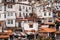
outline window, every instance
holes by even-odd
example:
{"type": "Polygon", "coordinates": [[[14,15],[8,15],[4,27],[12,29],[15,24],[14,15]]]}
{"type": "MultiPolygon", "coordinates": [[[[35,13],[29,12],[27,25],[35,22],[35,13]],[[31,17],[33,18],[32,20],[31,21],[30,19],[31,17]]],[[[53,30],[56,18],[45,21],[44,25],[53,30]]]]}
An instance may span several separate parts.
{"type": "Polygon", "coordinates": [[[10,20],[8,20],[8,24],[10,24],[10,20]]]}
{"type": "Polygon", "coordinates": [[[31,8],[32,7],[29,7],[29,11],[31,8]]]}
{"type": "Polygon", "coordinates": [[[21,11],[22,10],[20,5],[19,7],[19,11],[21,11]]]}
{"type": "Polygon", "coordinates": [[[51,13],[49,13],[49,16],[51,16],[51,13]]]}
{"type": "Polygon", "coordinates": [[[12,12],[8,12],[8,16],[13,16],[13,13],[12,12]]]}
{"type": "Polygon", "coordinates": [[[10,16],[10,13],[8,11],[8,16],[10,16]]]}
{"type": "Polygon", "coordinates": [[[13,5],[8,5],[8,8],[12,8],[13,5]]]}
{"type": "Polygon", "coordinates": [[[23,13],[24,18],[25,17],[25,13],[23,13]]]}
{"type": "Polygon", "coordinates": [[[52,19],[49,19],[48,22],[52,22],[52,19]]]}
{"type": "Polygon", "coordinates": [[[13,24],[13,20],[8,20],[8,24],[13,24]]]}
{"type": "Polygon", "coordinates": [[[29,17],[28,16],[27,12],[25,17],[29,17]]]}
{"type": "Polygon", "coordinates": [[[11,24],[13,24],[13,20],[11,20],[11,24]]]}
{"type": "Polygon", "coordinates": [[[44,16],[46,16],[46,13],[44,13],[44,16]]]}
{"type": "Polygon", "coordinates": [[[25,8],[23,5],[23,10],[25,8]]]}
{"type": "Polygon", "coordinates": [[[2,11],[2,6],[0,6],[0,11],[2,11]]]}
{"type": "Polygon", "coordinates": [[[26,8],[26,12],[28,12],[27,6],[26,8]]]}
{"type": "Polygon", "coordinates": [[[57,6],[55,7],[58,9],[59,9],[57,6]]]}
{"type": "Polygon", "coordinates": [[[4,14],[4,18],[6,18],[6,14],[4,14]]]}
{"type": "Polygon", "coordinates": [[[18,26],[21,27],[21,23],[20,21],[18,26]]]}
{"type": "Polygon", "coordinates": [[[29,25],[29,28],[33,28],[33,25],[29,25]]]}
{"type": "Polygon", "coordinates": [[[19,14],[19,17],[21,17],[21,11],[19,14]]]}

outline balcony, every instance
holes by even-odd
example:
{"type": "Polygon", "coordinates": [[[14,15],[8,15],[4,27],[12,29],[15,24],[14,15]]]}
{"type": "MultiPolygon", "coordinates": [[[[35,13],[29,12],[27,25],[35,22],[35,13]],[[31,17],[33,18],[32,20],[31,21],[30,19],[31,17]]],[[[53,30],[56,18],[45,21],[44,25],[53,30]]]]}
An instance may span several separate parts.
{"type": "Polygon", "coordinates": [[[17,22],[21,21],[25,21],[29,19],[20,18],[16,18],[16,19],[17,22]]]}

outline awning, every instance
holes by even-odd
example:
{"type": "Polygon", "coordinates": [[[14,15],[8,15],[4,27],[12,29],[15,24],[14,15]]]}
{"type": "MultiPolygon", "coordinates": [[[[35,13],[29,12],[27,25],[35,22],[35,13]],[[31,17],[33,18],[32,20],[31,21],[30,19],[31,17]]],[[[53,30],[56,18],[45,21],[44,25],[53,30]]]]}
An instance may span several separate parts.
{"type": "Polygon", "coordinates": [[[35,30],[25,30],[25,32],[35,32],[35,30]]]}
{"type": "Polygon", "coordinates": [[[25,30],[25,33],[28,34],[35,34],[35,30],[25,30]]]}
{"type": "Polygon", "coordinates": [[[51,28],[42,28],[37,32],[44,32],[48,33],[52,32],[56,32],[56,30],[51,28]]]}
{"type": "Polygon", "coordinates": [[[50,24],[54,25],[56,23],[50,22],[47,22],[43,24],[45,24],[52,25],[50,24]]]}
{"type": "Polygon", "coordinates": [[[9,38],[9,35],[0,35],[0,38],[9,38]]]}
{"type": "Polygon", "coordinates": [[[13,31],[12,33],[12,30],[7,30],[7,33],[10,35],[12,35],[13,31]]]}

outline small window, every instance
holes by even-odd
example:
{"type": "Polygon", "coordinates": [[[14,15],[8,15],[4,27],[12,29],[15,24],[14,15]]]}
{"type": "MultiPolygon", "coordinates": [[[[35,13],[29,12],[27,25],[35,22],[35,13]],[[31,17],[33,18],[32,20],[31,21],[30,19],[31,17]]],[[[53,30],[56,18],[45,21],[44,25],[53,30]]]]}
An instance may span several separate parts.
{"type": "Polygon", "coordinates": [[[46,16],[46,13],[44,13],[44,16],[46,16]]]}
{"type": "Polygon", "coordinates": [[[52,22],[51,18],[49,21],[48,19],[48,22],[52,22]]]}
{"type": "Polygon", "coordinates": [[[13,24],[13,20],[8,20],[8,24],[13,24]]]}
{"type": "Polygon", "coordinates": [[[8,5],[8,8],[12,8],[12,5],[8,5]]]}
{"type": "Polygon", "coordinates": [[[25,17],[25,13],[23,13],[24,18],[25,17]]]}
{"type": "Polygon", "coordinates": [[[21,17],[21,11],[19,14],[19,17],[21,17]]]}
{"type": "Polygon", "coordinates": [[[10,13],[8,11],[8,16],[10,16],[10,13]]]}
{"type": "Polygon", "coordinates": [[[10,24],[10,20],[8,20],[8,24],[10,24]]]}
{"type": "Polygon", "coordinates": [[[21,27],[21,23],[20,21],[18,26],[21,27]]]}
{"type": "Polygon", "coordinates": [[[29,28],[33,28],[33,25],[29,25],[29,28]]]}
{"type": "Polygon", "coordinates": [[[32,7],[29,7],[29,11],[31,8],[32,7]]]}
{"type": "Polygon", "coordinates": [[[28,17],[28,14],[26,12],[26,17],[28,17]]]}
{"type": "Polygon", "coordinates": [[[19,7],[19,11],[21,11],[22,10],[20,5],[19,7]]]}
{"type": "Polygon", "coordinates": [[[4,14],[4,18],[6,18],[6,14],[4,14]]]}
{"type": "Polygon", "coordinates": [[[13,13],[12,12],[8,12],[8,16],[13,16],[13,13]]]}
{"type": "Polygon", "coordinates": [[[49,16],[51,16],[51,13],[49,13],[49,16]]]}
{"type": "Polygon", "coordinates": [[[13,13],[11,11],[11,16],[13,16],[13,13]]]}
{"type": "Polygon", "coordinates": [[[0,6],[0,11],[2,11],[2,6],[0,6]]]}
{"type": "Polygon", "coordinates": [[[11,20],[11,24],[13,24],[13,20],[11,20]]]}
{"type": "Polygon", "coordinates": [[[27,6],[26,8],[26,12],[28,12],[27,6]]]}

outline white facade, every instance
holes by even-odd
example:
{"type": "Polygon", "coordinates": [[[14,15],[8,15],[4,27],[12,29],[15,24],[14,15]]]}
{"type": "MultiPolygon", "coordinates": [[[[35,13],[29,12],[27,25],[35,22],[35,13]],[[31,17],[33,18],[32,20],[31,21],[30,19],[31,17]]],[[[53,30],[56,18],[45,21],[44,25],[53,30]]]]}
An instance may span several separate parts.
{"type": "Polygon", "coordinates": [[[8,19],[10,20],[6,20],[6,26],[9,27],[15,27],[15,20],[13,19],[8,19]]]}
{"type": "Polygon", "coordinates": [[[26,4],[27,5],[21,4],[16,4],[17,9],[16,7],[17,18],[18,17],[22,17],[23,18],[27,15],[28,17],[31,12],[32,14],[32,7],[30,5],[26,4]]]}
{"type": "Polygon", "coordinates": [[[38,17],[41,17],[41,13],[40,13],[42,5],[41,7],[40,5],[37,1],[36,4],[32,5],[35,7],[33,8],[35,15],[36,13],[38,17]]]}
{"type": "Polygon", "coordinates": [[[15,5],[11,4],[7,4],[6,7],[6,11],[15,11],[15,5]]]}
{"type": "Polygon", "coordinates": [[[51,3],[43,7],[43,5],[41,5],[39,2],[37,2],[34,4],[34,9],[33,9],[34,11],[40,19],[42,17],[42,18],[52,18],[53,17],[53,13],[52,10],[49,10],[46,8],[51,7],[51,3]],[[44,8],[45,8],[45,9],[44,8]],[[44,11],[45,10],[45,11],[44,11]]]}
{"type": "Polygon", "coordinates": [[[28,1],[29,0],[17,0],[15,1],[19,3],[17,5],[16,3],[16,8],[17,18],[19,15],[24,18],[27,14],[29,16],[30,13],[32,13],[32,8],[28,1]]]}
{"type": "MultiPolygon", "coordinates": [[[[41,17],[46,19],[42,20],[42,22],[46,22],[47,20],[47,23],[50,19],[49,18],[51,18],[51,20],[53,20],[52,17],[53,19],[53,14],[52,10],[48,10],[47,7],[51,7],[51,4],[46,5],[45,7],[45,11],[43,11],[44,9],[42,5],[38,2],[37,2],[33,5],[32,6],[29,2],[29,0],[15,0],[16,3],[15,4],[13,3],[8,4],[4,5],[4,3],[1,3],[3,1],[1,0],[0,1],[1,4],[0,5],[0,20],[5,20],[7,28],[8,27],[16,27],[14,26],[19,27],[20,23],[19,25],[20,21],[18,22],[16,22],[16,18],[18,18],[22,17],[23,19],[31,15],[28,15],[33,12],[31,11],[35,12],[38,17],[41,17]]],[[[24,27],[24,30],[32,30],[33,29],[37,31],[38,29],[38,23],[33,23],[33,28],[31,28],[29,27],[29,23],[25,23],[24,21],[21,21],[21,27],[24,27]]],[[[56,3],[58,4],[53,5],[57,7],[54,8],[58,7],[57,8],[56,10],[60,10],[59,6],[60,8],[60,4],[56,3]]],[[[32,0],[31,3],[34,3],[36,1],[32,0]]],[[[11,0],[7,0],[8,3],[9,1],[12,2],[10,1],[14,2],[11,0]]],[[[27,21],[28,21],[28,20],[27,19],[27,21]]],[[[52,21],[52,22],[53,22],[54,21],[52,21]]]]}
{"type": "Polygon", "coordinates": [[[33,30],[37,31],[38,29],[38,23],[33,23],[32,27],[29,26],[29,23],[24,23],[24,30],[33,30]]]}
{"type": "Polygon", "coordinates": [[[5,11],[5,16],[6,26],[9,27],[15,27],[15,26],[16,14],[15,9],[16,11],[15,6],[14,4],[8,4],[4,7],[6,8],[5,11]]]}
{"type": "Polygon", "coordinates": [[[0,4],[0,21],[4,21],[4,4],[2,4],[4,3],[0,4]]]}
{"type": "Polygon", "coordinates": [[[8,12],[10,11],[6,12],[6,18],[5,19],[7,28],[8,27],[15,27],[15,23],[16,17],[15,12],[8,12]],[[12,20],[12,21],[11,22],[11,20],[12,20]]]}
{"type": "Polygon", "coordinates": [[[53,17],[53,13],[50,11],[51,12],[45,11],[47,12],[42,11],[41,13],[43,18],[52,18],[53,17]]]}
{"type": "Polygon", "coordinates": [[[9,11],[5,12],[6,14],[6,20],[9,19],[16,19],[16,14],[14,13],[16,12],[9,11]]]}

